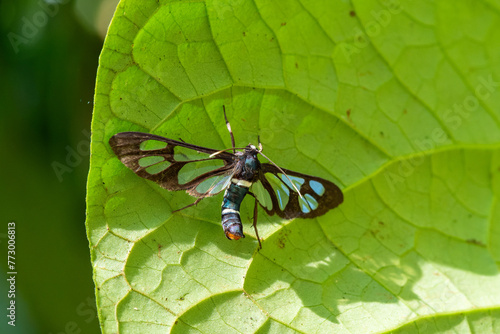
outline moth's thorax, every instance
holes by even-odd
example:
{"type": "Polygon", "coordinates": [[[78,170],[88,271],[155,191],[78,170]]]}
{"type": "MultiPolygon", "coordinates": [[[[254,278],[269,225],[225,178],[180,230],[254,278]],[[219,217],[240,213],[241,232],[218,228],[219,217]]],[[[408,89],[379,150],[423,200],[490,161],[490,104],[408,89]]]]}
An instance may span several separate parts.
{"type": "Polygon", "coordinates": [[[235,154],[237,159],[235,171],[233,178],[244,180],[252,182],[257,178],[257,174],[260,169],[260,163],[257,157],[258,152],[254,145],[248,145],[243,152],[238,152],[235,154]]]}

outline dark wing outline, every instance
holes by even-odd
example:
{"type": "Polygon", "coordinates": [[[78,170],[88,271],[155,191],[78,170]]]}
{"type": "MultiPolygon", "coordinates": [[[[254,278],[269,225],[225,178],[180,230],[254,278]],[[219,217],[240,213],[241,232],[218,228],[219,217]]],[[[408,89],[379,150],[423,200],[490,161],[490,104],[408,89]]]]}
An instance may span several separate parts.
{"type": "Polygon", "coordinates": [[[266,173],[271,173],[280,179],[277,174],[282,174],[282,171],[272,164],[262,163],[259,178],[264,188],[270,195],[273,206],[271,210],[259,203],[269,215],[277,214],[279,217],[287,219],[298,218],[313,218],[322,215],[341,204],[343,201],[343,194],[339,187],[327,180],[317,177],[285,169],[281,169],[288,175],[303,178],[306,182],[300,187],[300,191],[303,197],[307,194],[311,195],[318,203],[318,207],[305,214],[300,208],[299,197],[298,193],[284,182],[283,183],[289,190],[289,200],[283,211],[280,209],[277,197],[271,185],[264,175],[266,173]],[[312,189],[308,181],[312,180],[321,183],[325,189],[324,193],[320,196],[312,189]]]}
{"type": "Polygon", "coordinates": [[[139,176],[152,181],[164,188],[171,191],[186,190],[187,193],[195,197],[207,197],[215,195],[216,193],[210,194],[211,187],[206,193],[198,193],[196,190],[197,185],[209,178],[226,174],[230,174],[234,168],[234,154],[227,152],[222,152],[213,157],[209,157],[204,159],[181,161],[176,161],[174,157],[174,151],[176,146],[187,148],[199,152],[210,154],[216,153],[220,151],[170,139],[160,136],[146,133],[136,132],[122,132],[116,134],[110,138],[109,143],[114,152],[123,164],[139,176]],[[182,167],[189,163],[216,159],[224,161],[224,166],[218,168],[203,174],[184,184],[179,184],[178,179],[178,174],[182,167]],[[139,159],[151,156],[163,156],[170,164],[167,168],[160,172],[155,174],[150,174],[146,170],[149,166],[145,167],[139,166],[139,159]],[[167,143],[165,148],[150,150],[141,150],[140,145],[144,142],[149,140],[154,140],[167,143]]]}

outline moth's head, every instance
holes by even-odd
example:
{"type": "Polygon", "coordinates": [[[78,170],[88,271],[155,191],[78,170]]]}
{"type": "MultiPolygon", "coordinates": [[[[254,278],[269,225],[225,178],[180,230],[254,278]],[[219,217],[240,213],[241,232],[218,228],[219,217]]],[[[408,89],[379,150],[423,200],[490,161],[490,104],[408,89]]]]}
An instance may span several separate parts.
{"type": "Polygon", "coordinates": [[[257,147],[252,144],[250,144],[245,147],[245,152],[250,153],[255,153],[255,155],[258,151],[259,153],[259,149],[255,148],[257,147]]]}
{"type": "Polygon", "coordinates": [[[248,164],[249,162],[249,158],[252,162],[253,161],[257,160],[257,156],[260,151],[253,145],[252,144],[248,144],[250,145],[246,146],[244,152],[245,158],[247,161],[248,164]]]}

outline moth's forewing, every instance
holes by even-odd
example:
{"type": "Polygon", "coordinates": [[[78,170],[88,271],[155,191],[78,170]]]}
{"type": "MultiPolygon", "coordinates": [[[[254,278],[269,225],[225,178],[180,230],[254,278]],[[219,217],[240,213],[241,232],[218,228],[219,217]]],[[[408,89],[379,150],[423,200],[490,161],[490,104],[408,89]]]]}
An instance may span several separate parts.
{"type": "Polygon", "coordinates": [[[191,195],[197,197],[203,197],[212,196],[223,190],[222,186],[229,184],[228,178],[231,174],[233,167],[233,155],[227,152],[223,152],[213,157],[209,155],[218,152],[217,150],[197,146],[151,134],[136,132],[123,132],[115,135],[109,141],[111,147],[121,162],[139,176],[157,183],[162,187],[170,191],[185,190],[191,195]]]}

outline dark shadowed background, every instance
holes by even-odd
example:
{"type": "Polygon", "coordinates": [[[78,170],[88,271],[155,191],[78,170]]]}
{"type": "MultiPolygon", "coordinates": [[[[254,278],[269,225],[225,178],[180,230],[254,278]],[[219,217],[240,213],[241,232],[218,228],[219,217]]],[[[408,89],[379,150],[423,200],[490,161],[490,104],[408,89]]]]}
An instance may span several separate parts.
{"type": "Polygon", "coordinates": [[[0,187],[0,254],[2,270],[0,288],[2,305],[0,313],[0,333],[99,333],[99,328],[95,307],[94,287],[85,227],[85,196],[89,157],[89,142],[95,79],[99,56],[105,32],[117,1],[21,0],[23,1],[0,1],[1,44],[0,59],[1,86],[0,91],[0,140],[1,154],[0,187]],[[8,222],[15,222],[15,298],[8,298],[10,287],[6,273],[12,271],[7,266],[8,222]],[[15,300],[16,327],[8,325],[8,308],[10,300],[15,300]]]}

